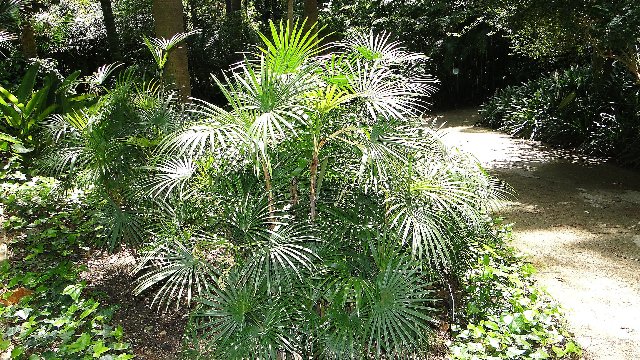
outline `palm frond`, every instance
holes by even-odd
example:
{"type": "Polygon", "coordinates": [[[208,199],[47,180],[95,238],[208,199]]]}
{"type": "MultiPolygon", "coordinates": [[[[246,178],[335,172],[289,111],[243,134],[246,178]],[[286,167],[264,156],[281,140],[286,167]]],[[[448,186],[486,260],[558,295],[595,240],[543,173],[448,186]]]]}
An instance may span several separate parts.
{"type": "Polygon", "coordinates": [[[111,64],[107,64],[103,65],[96,70],[93,74],[87,77],[85,81],[89,86],[92,92],[95,92],[100,87],[104,85],[106,81],[110,76],[113,72],[123,65],[122,63],[113,63],[111,64]]]}
{"type": "Polygon", "coordinates": [[[370,61],[382,62],[389,65],[410,63],[427,59],[424,54],[411,52],[399,41],[393,41],[391,33],[383,32],[376,34],[372,31],[368,33],[362,32],[358,32],[347,38],[343,46],[357,53],[364,58],[370,61]]]}
{"type": "Polygon", "coordinates": [[[178,198],[182,199],[187,196],[185,190],[188,182],[196,171],[197,167],[193,160],[189,158],[165,159],[160,164],[146,168],[153,172],[147,184],[146,189],[147,194],[153,198],[160,198],[165,199],[171,195],[176,190],[178,198]]]}
{"type": "Polygon", "coordinates": [[[291,316],[292,310],[286,305],[291,299],[284,297],[280,298],[267,296],[252,286],[238,280],[236,275],[232,273],[224,283],[218,282],[212,287],[211,292],[200,301],[201,307],[195,314],[198,324],[198,329],[204,332],[206,338],[211,340],[213,349],[211,354],[217,359],[247,359],[251,358],[270,359],[277,359],[279,354],[284,352],[291,354],[297,353],[294,340],[295,330],[291,326],[291,316]]]}
{"type": "Polygon", "coordinates": [[[369,348],[373,348],[378,356],[385,355],[396,357],[415,353],[425,349],[429,336],[436,311],[434,307],[436,300],[429,284],[407,257],[393,251],[374,249],[374,256],[379,267],[379,271],[368,294],[370,305],[367,328],[369,348]]]}
{"type": "Polygon", "coordinates": [[[319,240],[311,234],[309,227],[290,224],[282,224],[268,231],[269,237],[265,239],[255,239],[256,243],[251,245],[248,249],[252,254],[243,269],[243,278],[255,284],[265,283],[269,294],[280,286],[302,280],[305,273],[311,272],[315,267],[318,257],[310,245],[319,240]]]}
{"type": "Polygon", "coordinates": [[[272,71],[278,74],[282,74],[293,73],[313,57],[319,54],[324,50],[324,46],[320,45],[323,39],[318,36],[318,32],[315,28],[315,24],[305,31],[304,27],[306,20],[300,23],[297,20],[291,29],[286,21],[281,20],[278,29],[273,22],[270,22],[271,39],[262,33],[258,33],[264,44],[260,49],[266,59],[266,66],[272,71]]]}
{"type": "Polygon", "coordinates": [[[185,40],[190,36],[199,33],[199,29],[184,33],[178,33],[168,39],[164,38],[158,38],[150,37],[152,38],[143,37],[144,43],[148,48],[152,55],[158,67],[158,69],[163,70],[168,60],[168,54],[176,45],[185,40]]]}
{"type": "Polygon", "coordinates": [[[191,111],[202,118],[181,130],[168,136],[162,143],[159,150],[161,152],[172,152],[181,155],[198,156],[203,154],[207,150],[213,153],[223,153],[235,148],[241,147],[247,142],[244,130],[242,126],[232,114],[212,104],[202,101],[196,101],[196,105],[191,111]]]}
{"type": "Polygon", "coordinates": [[[349,67],[352,75],[348,79],[350,85],[358,96],[364,100],[366,109],[371,118],[371,122],[375,122],[382,118],[386,120],[395,119],[404,120],[418,115],[424,110],[425,106],[422,97],[427,95],[416,91],[417,87],[407,85],[411,82],[411,80],[397,74],[388,68],[375,65],[361,60],[357,60],[354,66],[349,67]]]}
{"type": "Polygon", "coordinates": [[[213,270],[206,257],[216,252],[224,244],[207,236],[192,236],[184,242],[178,239],[162,241],[154,245],[153,249],[145,254],[133,270],[133,274],[140,274],[135,283],[134,294],[138,295],[159,285],[151,304],[159,309],[165,304],[165,312],[173,302],[177,310],[184,301],[189,307],[194,298],[207,292],[214,281],[213,270]]]}

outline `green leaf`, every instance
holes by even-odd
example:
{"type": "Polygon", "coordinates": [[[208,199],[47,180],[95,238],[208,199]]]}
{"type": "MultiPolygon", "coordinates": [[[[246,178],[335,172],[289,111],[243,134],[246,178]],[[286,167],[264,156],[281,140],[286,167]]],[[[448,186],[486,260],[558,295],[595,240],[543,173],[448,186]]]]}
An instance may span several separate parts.
{"type": "Polygon", "coordinates": [[[0,132],[0,141],[3,141],[15,144],[21,144],[21,141],[18,139],[8,134],[0,132]]]}
{"type": "Polygon", "coordinates": [[[11,359],[18,359],[24,352],[24,347],[20,346],[16,347],[11,351],[11,359]]]}
{"type": "Polygon", "coordinates": [[[68,345],[67,348],[68,349],[70,353],[76,353],[85,350],[90,345],[91,341],[91,336],[87,333],[83,333],[76,341],[68,345]]]}
{"type": "Polygon", "coordinates": [[[70,285],[66,287],[63,291],[63,294],[68,295],[75,301],[77,302],[78,301],[84,287],[82,284],[76,284],[74,285],[70,285]]]}
{"type": "Polygon", "coordinates": [[[35,63],[30,66],[22,80],[22,81],[16,93],[17,98],[24,103],[31,94],[35,85],[36,79],[38,72],[40,66],[39,63],[35,63]]]}
{"type": "Polygon", "coordinates": [[[105,346],[103,341],[99,341],[94,344],[92,349],[93,351],[93,356],[94,358],[98,358],[103,354],[109,351],[110,349],[109,347],[105,346]]]}
{"type": "Polygon", "coordinates": [[[4,351],[8,349],[11,344],[10,340],[8,340],[2,339],[4,340],[0,340],[0,351],[4,351]]]}

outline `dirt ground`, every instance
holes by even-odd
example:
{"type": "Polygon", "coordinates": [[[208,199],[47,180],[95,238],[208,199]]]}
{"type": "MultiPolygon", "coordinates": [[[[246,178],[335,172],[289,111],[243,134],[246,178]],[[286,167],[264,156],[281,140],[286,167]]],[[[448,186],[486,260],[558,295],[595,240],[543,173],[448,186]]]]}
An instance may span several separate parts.
{"type": "Polygon", "coordinates": [[[445,142],[470,152],[492,173],[512,186],[517,194],[514,200],[503,204],[496,212],[508,222],[514,223],[514,246],[528,255],[539,271],[536,275],[538,281],[564,308],[570,328],[585,351],[584,359],[640,359],[640,173],[620,168],[599,159],[591,159],[548,148],[536,142],[516,139],[489,129],[474,126],[478,119],[477,110],[460,110],[438,114],[437,123],[444,124],[445,142]]]}

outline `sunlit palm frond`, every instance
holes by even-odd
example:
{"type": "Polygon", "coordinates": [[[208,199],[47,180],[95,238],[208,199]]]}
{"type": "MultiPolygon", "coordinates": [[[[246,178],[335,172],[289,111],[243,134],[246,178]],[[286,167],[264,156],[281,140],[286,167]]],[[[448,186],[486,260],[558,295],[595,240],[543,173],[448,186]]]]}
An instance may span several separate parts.
{"type": "Polygon", "coordinates": [[[0,30],[0,49],[6,49],[11,41],[15,40],[16,39],[15,35],[12,34],[8,32],[0,30]]]}
{"type": "Polygon", "coordinates": [[[304,107],[301,97],[312,88],[312,75],[301,70],[293,74],[278,75],[262,63],[258,68],[247,61],[240,71],[233,72],[231,78],[227,78],[228,86],[220,86],[233,108],[234,114],[244,121],[247,133],[254,141],[266,144],[277,144],[289,134],[295,134],[297,124],[304,121],[303,113],[304,107]]]}
{"type": "Polygon", "coordinates": [[[169,39],[163,38],[158,38],[150,37],[152,38],[143,37],[144,43],[148,48],[152,55],[158,67],[158,69],[163,70],[168,60],[169,53],[176,45],[185,40],[190,36],[199,33],[199,29],[184,33],[178,33],[169,39]]]}
{"type": "Polygon", "coordinates": [[[370,33],[360,32],[354,34],[347,39],[344,45],[364,58],[370,61],[377,61],[389,64],[402,64],[423,60],[427,59],[425,55],[420,53],[410,52],[401,42],[392,40],[392,34],[385,32],[374,34],[372,30],[370,33]]]}
{"type": "Polygon", "coordinates": [[[113,63],[111,64],[107,64],[103,65],[96,70],[93,74],[87,77],[85,81],[89,86],[92,92],[96,92],[100,87],[104,85],[106,81],[115,70],[124,65],[121,63],[113,63]]]}
{"type": "Polygon", "coordinates": [[[265,283],[268,292],[277,291],[278,286],[285,284],[290,284],[296,280],[303,280],[303,274],[313,271],[318,257],[310,245],[318,240],[311,232],[309,228],[301,225],[283,224],[269,230],[269,239],[256,239],[256,243],[251,245],[248,249],[252,255],[243,269],[243,278],[252,282],[265,283]]]}
{"type": "Polygon", "coordinates": [[[191,124],[164,139],[160,147],[160,152],[164,152],[175,153],[179,155],[197,156],[201,155],[207,150],[213,153],[225,153],[231,149],[241,147],[247,143],[245,132],[243,127],[233,115],[225,110],[214,105],[200,100],[191,111],[201,118],[191,124]]]}
{"type": "Polygon", "coordinates": [[[371,118],[372,122],[378,121],[380,117],[386,120],[393,119],[406,119],[420,114],[424,109],[425,105],[422,98],[425,94],[417,93],[415,88],[406,85],[411,82],[411,80],[398,75],[388,68],[379,66],[358,60],[350,70],[353,75],[348,78],[349,83],[355,93],[364,100],[367,111],[371,118]]]}
{"type": "Polygon", "coordinates": [[[186,197],[188,193],[186,187],[188,182],[197,170],[197,166],[191,158],[178,158],[176,159],[169,159],[162,161],[157,165],[146,168],[153,172],[146,186],[146,193],[153,198],[160,198],[165,199],[177,190],[177,197],[181,199],[186,197]]]}
{"type": "Polygon", "coordinates": [[[305,20],[300,24],[296,21],[291,29],[286,21],[280,21],[278,29],[273,22],[270,22],[271,38],[261,33],[259,35],[264,44],[259,47],[266,60],[266,66],[272,71],[278,74],[294,73],[301,66],[325,49],[321,44],[323,38],[319,37],[314,24],[310,29],[305,30],[305,20]]]}

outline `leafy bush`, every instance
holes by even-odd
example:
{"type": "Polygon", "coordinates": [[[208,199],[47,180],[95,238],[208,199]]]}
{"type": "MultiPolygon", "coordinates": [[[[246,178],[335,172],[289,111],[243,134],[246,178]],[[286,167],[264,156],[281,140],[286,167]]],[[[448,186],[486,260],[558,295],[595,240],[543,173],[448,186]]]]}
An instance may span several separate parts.
{"type": "Polygon", "coordinates": [[[559,307],[547,294],[537,288],[531,276],[535,270],[531,265],[515,255],[513,249],[508,247],[509,228],[502,228],[495,243],[486,243],[478,252],[478,261],[462,280],[464,294],[462,316],[452,328],[454,336],[449,345],[452,359],[545,359],[578,358],[581,353],[580,349],[572,340],[572,336],[565,330],[559,307]]]}
{"type": "Polygon", "coordinates": [[[598,79],[589,67],[576,67],[516,86],[508,87],[499,91],[481,109],[481,123],[494,128],[503,130],[515,136],[539,140],[552,144],[576,149],[582,153],[598,156],[611,157],[623,164],[631,166],[640,166],[640,88],[621,66],[616,66],[608,78],[598,79]]]}
{"type": "Polygon", "coordinates": [[[153,236],[145,245],[147,253],[139,267],[138,291],[155,290],[158,305],[197,303],[191,320],[192,352],[220,359],[291,356],[332,358],[405,357],[426,353],[438,304],[435,288],[465,272],[473,255],[471,244],[488,231],[487,212],[503,194],[491,178],[466,155],[445,148],[434,130],[423,125],[420,117],[433,80],[423,72],[424,55],[412,53],[387,34],[363,33],[340,43],[323,44],[316,31],[305,32],[301,23],[292,28],[273,24],[269,35],[259,34],[264,44],[216,82],[229,103],[225,108],[195,100],[185,124],[162,140],[149,168],[152,172],[145,193],[168,208],[149,232],[153,236]]]}

